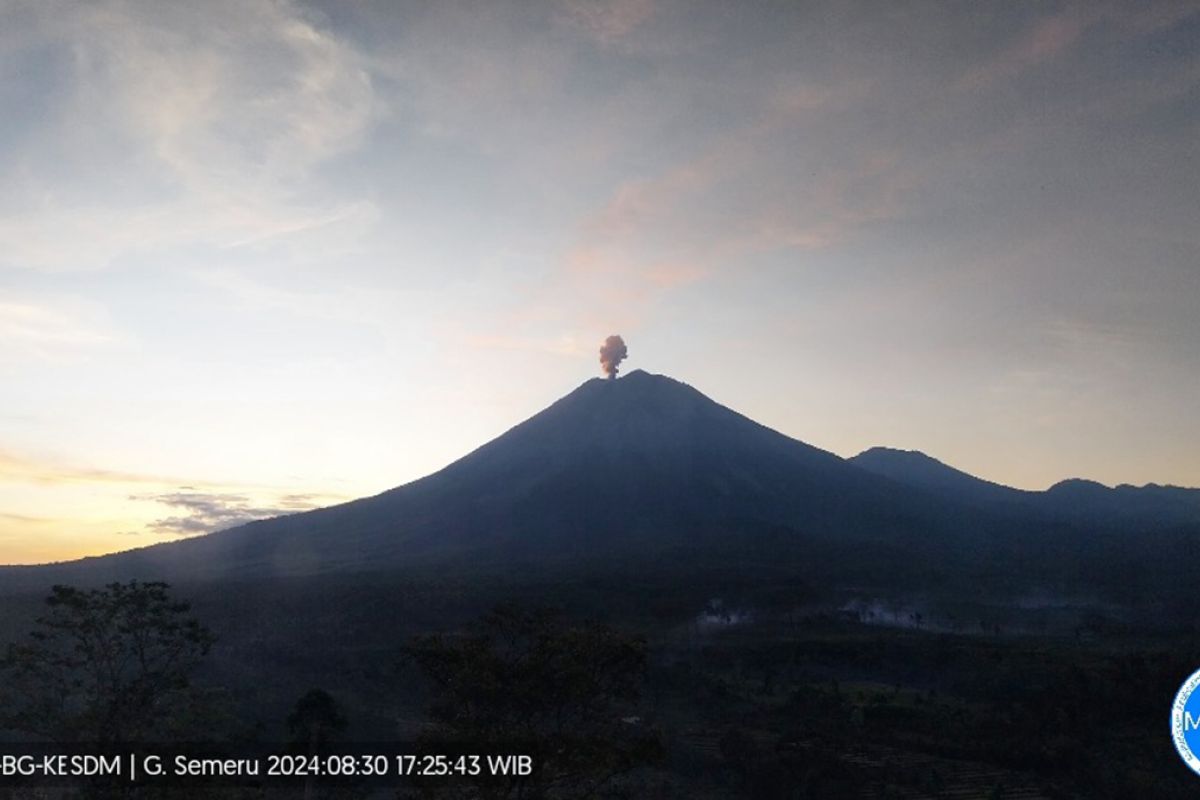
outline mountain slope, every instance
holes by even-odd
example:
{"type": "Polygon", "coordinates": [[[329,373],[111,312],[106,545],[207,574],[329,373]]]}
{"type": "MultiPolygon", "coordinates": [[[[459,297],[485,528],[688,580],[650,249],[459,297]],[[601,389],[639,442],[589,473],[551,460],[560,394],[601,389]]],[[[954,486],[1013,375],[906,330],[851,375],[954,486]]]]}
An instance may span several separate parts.
{"type": "MultiPolygon", "coordinates": [[[[1071,484],[1044,493],[1024,492],[981,481],[920,454],[874,450],[848,461],[766,428],[668,377],[635,371],[617,380],[591,379],[538,414],[434,474],[379,495],[320,510],[256,522],[209,535],[61,565],[0,568],[0,589],[57,582],[87,583],[132,578],[196,581],[454,568],[518,575],[524,570],[619,564],[745,563],[745,569],[800,564],[813,575],[841,574],[846,581],[892,580],[899,569],[924,582],[988,571],[1001,582],[1067,567],[1082,575],[1081,557],[1101,551],[1092,533],[1103,528],[1117,536],[1113,513],[1092,497],[1097,492],[1122,507],[1126,495],[1185,510],[1163,520],[1184,520],[1193,492],[1160,487],[1126,491],[1071,484]]],[[[1101,561],[1123,563],[1113,552],[1143,545],[1113,539],[1101,561]]],[[[1160,519],[1143,515],[1141,525],[1160,519]]]]}
{"type": "Polygon", "coordinates": [[[815,536],[868,537],[930,535],[953,528],[954,517],[922,494],[864,471],[836,456],[770,430],[718,404],[691,387],[666,377],[635,371],[617,381],[592,379],[538,414],[433,475],[373,497],[307,513],[261,521],[201,537],[54,567],[28,568],[68,575],[196,578],[349,572],[450,559],[522,559],[587,557],[687,545],[696,535],[734,529],[784,528],[815,536]]]}

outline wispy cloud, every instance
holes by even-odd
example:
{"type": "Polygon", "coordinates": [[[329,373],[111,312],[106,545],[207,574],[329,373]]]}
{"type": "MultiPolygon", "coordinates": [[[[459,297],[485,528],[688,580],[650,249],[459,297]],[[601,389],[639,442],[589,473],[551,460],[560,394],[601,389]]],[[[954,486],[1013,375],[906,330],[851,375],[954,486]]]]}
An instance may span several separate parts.
{"type": "Polygon", "coordinates": [[[167,484],[179,482],[177,478],[158,476],[67,464],[44,459],[38,459],[9,452],[0,451],[0,481],[49,485],[74,484],[167,484]]]}
{"type": "Polygon", "coordinates": [[[0,483],[39,485],[45,487],[96,486],[100,492],[103,487],[111,487],[108,491],[141,490],[125,499],[142,502],[148,501],[185,507],[193,502],[197,510],[203,510],[204,502],[211,502],[214,513],[222,506],[231,513],[256,514],[255,518],[308,509],[346,499],[343,495],[325,492],[290,492],[258,486],[218,484],[206,481],[184,480],[178,476],[158,475],[68,464],[44,458],[40,459],[0,450],[0,483]]]}
{"type": "Polygon", "coordinates": [[[47,525],[62,521],[46,517],[26,515],[4,512],[0,512],[0,521],[15,523],[25,526],[42,525],[47,525]]]}
{"type": "Polygon", "coordinates": [[[563,0],[562,6],[568,20],[603,44],[613,44],[620,43],[652,17],[656,10],[654,0],[563,0]]]}
{"type": "Polygon", "coordinates": [[[1029,71],[1048,65],[1082,43],[1084,37],[1105,26],[1105,38],[1115,41],[1144,37],[1171,28],[1200,13],[1195,4],[1170,0],[1132,4],[1103,0],[1071,4],[1057,12],[1036,18],[1014,39],[1001,45],[995,53],[970,67],[959,79],[956,86],[961,90],[980,90],[1016,78],[1029,71]]]}
{"type": "Polygon", "coordinates": [[[1039,19],[1017,39],[1006,46],[991,58],[971,68],[959,81],[959,88],[966,90],[980,89],[998,81],[1011,77],[1054,58],[1075,43],[1085,29],[1090,20],[1078,9],[1070,9],[1056,15],[1039,19]]]}
{"type": "Polygon", "coordinates": [[[165,535],[188,536],[229,528],[255,520],[295,513],[319,507],[322,497],[310,494],[286,494],[275,497],[273,501],[266,504],[256,502],[245,494],[204,492],[182,486],[180,490],[167,493],[131,496],[130,500],[155,502],[182,512],[153,521],[147,527],[152,532],[165,535]]]}
{"type": "Polygon", "coordinates": [[[0,360],[21,356],[50,358],[114,343],[119,337],[103,313],[92,304],[68,298],[58,298],[51,300],[0,300],[0,360]]]}
{"type": "Polygon", "coordinates": [[[15,49],[17,68],[29,69],[36,59],[51,59],[70,86],[55,95],[56,107],[10,109],[40,131],[10,152],[19,167],[2,178],[10,202],[0,207],[0,260],[11,266],[62,269],[100,268],[123,254],[173,245],[200,244],[230,246],[324,226],[344,217],[357,201],[310,191],[308,185],[314,166],[354,144],[372,119],[372,84],[355,51],[290,2],[187,4],[97,2],[85,5],[48,3],[25,7],[27,46],[15,49]]]}
{"type": "Polygon", "coordinates": [[[855,81],[820,86],[811,82],[772,88],[761,97],[756,114],[743,124],[730,127],[692,157],[681,159],[656,175],[629,179],[618,184],[605,202],[580,221],[576,242],[563,259],[577,280],[607,277],[608,292],[619,292],[627,302],[629,293],[652,292],[684,285],[725,270],[738,268],[745,255],[772,250],[818,250],[837,245],[868,225],[903,214],[901,196],[920,177],[894,152],[879,149],[860,153],[847,164],[792,164],[762,159],[760,154],[813,124],[807,116],[820,111],[831,117],[867,96],[870,83],[855,81]]]}

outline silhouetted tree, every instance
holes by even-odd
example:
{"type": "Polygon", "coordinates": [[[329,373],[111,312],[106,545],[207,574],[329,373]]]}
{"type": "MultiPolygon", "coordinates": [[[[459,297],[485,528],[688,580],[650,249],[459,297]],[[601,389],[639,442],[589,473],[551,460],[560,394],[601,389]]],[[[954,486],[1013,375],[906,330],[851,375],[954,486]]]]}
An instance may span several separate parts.
{"type": "Polygon", "coordinates": [[[528,612],[504,606],[488,614],[466,634],[453,636],[435,635],[414,638],[409,652],[433,685],[432,717],[451,740],[503,747],[507,743],[534,757],[537,770],[533,781],[482,781],[474,789],[484,796],[529,797],[590,797],[601,793],[619,776],[659,757],[659,741],[633,712],[646,666],[645,640],[600,624],[572,623],[549,611],[528,612]]]}
{"type": "MultiPolygon", "coordinates": [[[[311,756],[327,753],[331,743],[348,725],[338,704],[328,692],[314,688],[300,698],[286,721],[291,740],[291,748],[311,756]]],[[[309,774],[305,780],[303,797],[307,800],[315,796],[316,784],[315,775],[309,774]]]]}
{"type": "Polygon", "coordinates": [[[345,730],[347,723],[338,704],[330,694],[321,689],[312,689],[300,698],[286,721],[292,745],[305,749],[309,754],[316,754],[325,750],[332,741],[345,730]]]}
{"type": "Polygon", "coordinates": [[[165,734],[188,689],[190,673],[210,649],[215,637],[189,614],[189,604],[171,599],[166,582],[112,583],[102,589],[84,590],[58,584],[45,601],[49,608],[25,643],[11,645],[0,663],[0,727],[63,741],[123,742],[152,739],[165,734]]]}

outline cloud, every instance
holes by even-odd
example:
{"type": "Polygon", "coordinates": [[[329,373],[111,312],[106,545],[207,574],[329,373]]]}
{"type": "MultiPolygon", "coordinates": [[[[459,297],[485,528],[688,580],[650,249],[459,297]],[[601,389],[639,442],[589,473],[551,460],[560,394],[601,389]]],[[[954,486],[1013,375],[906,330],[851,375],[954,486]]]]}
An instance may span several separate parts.
{"type": "Polygon", "coordinates": [[[183,487],[177,491],[159,494],[133,495],[128,499],[158,503],[183,512],[153,521],[147,527],[152,532],[165,535],[188,536],[225,529],[256,520],[309,510],[319,507],[319,495],[294,493],[279,496],[270,504],[257,503],[245,494],[205,492],[183,487]]]}
{"type": "Polygon", "coordinates": [[[827,121],[868,95],[869,83],[856,80],[825,87],[811,83],[766,90],[755,114],[741,125],[734,125],[691,156],[677,161],[655,175],[626,180],[617,185],[608,198],[580,222],[576,241],[563,259],[577,280],[607,283],[592,296],[619,296],[624,303],[633,295],[678,287],[738,266],[748,254],[782,250],[813,251],[836,246],[871,224],[893,219],[905,213],[902,197],[920,179],[913,165],[889,150],[863,147],[837,163],[804,164],[762,158],[800,130],[810,130],[815,126],[805,115],[820,111],[827,121]]]}
{"type": "Polygon", "coordinates": [[[572,71],[574,54],[559,37],[529,35],[546,24],[534,5],[478,4],[442,4],[430,4],[419,14],[402,15],[386,14],[370,22],[384,28],[403,18],[404,25],[391,28],[387,46],[371,49],[367,54],[369,68],[390,91],[379,106],[389,121],[410,128],[427,139],[468,143],[476,150],[510,158],[524,151],[532,137],[544,134],[575,112],[563,90],[572,71]]]}
{"type": "Polygon", "coordinates": [[[1131,39],[1151,35],[1173,27],[1199,12],[1194,4],[1173,2],[1151,2],[1134,4],[1094,1],[1070,6],[1057,13],[1039,18],[992,56],[973,66],[958,80],[957,89],[970,91],[978,90],[1015,77],[1059,58],[1078,45],[1084,36],[1103,26],[1108,26],[1107,36],[1119,39],[1131,39]]]}
{"type": "Polygon", "coordinates": [[[155,475],[64,464],[50,460],[33,458],[0,450],[0,483],[20,483],[56,487],[92,485],[131,489],[140,488],[142,493],[130,495],[126,499],[195,508],[198,512],[203,511],[205,503],[211,503],[212,516],[218,516],[220,507],[249,519],[310,509],[347,499],[339,494],[304,492],[282,492],[269,488],[235,485],[231,491],[224,491],[228,484],[220,485],[211,482],[185,481],[176,476],[155,475]],[[156,489],[172,486],[177,488],[171,491],[147,491],[152,487],[156,489]],[[270,497],[266,502],[252,501],[252,497],[270,497]]]}
{"type": "Polygon", "coordinates": [[[46,525],[61,522],[52,518],[33,516],[4,512],[0,512],[0,521],[4,521],[26,525],[46,525]]]}
{"type": "Polygon", "coordinates": [[[222,2],[197,5],[141,2],[49,3],[25,6],[25,43],[4,42],[11,68],[33,75],[39,62],[51,62],[40,78],[47,100],[29,108],[19,95],[0,98],[0,116],[18,119],[29,129],[7,153],[12,169],[0,171],[0,260],[12,266],[54,269],[98,268],[129,252],[192,244],[235,246],[327,226],[354,213],[363,201],[314,190],[313,171],[319,164],[353,146],[373,118],[372,84],[356,51],[290,2],[222,2]]]}
{"type": "Polygon", "coordinates": [[[12,482],[50,485],[71,484],[165,484],[178,483],[178,479],[134,473],[62,464],[52,461],[35,459],[8,452],[0,451],[0,482],[12,482]]]}
{"type": "Polygon", "coordinates": [[[1074,44],[1086,27],[1087,22],[1077,10],[1070,10],[1059,14],[1041,19],[992,58],[970,69],[959,82],[959,88],[967,90],[980,89],[993,83],[1016,75],[1053,58],[1074,44]]]}
{"type": "Polygon", "coordinates": [[[562,6],[567,20],[602,44],[614,44],[622,42],[652,17],[656,10],[654,0],[564,0],[562,6]]]}
{"type": "Polygon", "coordinates": [[[0,352],[6,356],[23,355],[50,357],[57,354],[111,344],[118,338],[100,312],[91,304],[64,299],[50,301],[0,300],[0,352]]]}
{"type": "MultiPolygon", "coordinates": [[[[747,89],[715,84],[703,102],[719,107],[734,105],[738,112],[718,117],[720,123],[668,149],[654,168],[615,176],[606,195],[568,224],[574,233],[554,256],[559,267],[525,299],[523,307],[504,314],[472,340],[556,352],[560,341],[591,341],[611,329],[637,330],[657,305],[676,292],[693,290],[696,285],[744,269],[749,258],[765,253],[821,251],[840,245],[865,229],[903,214],[900,196],[919,178],[895,152],[849,136],[838,125],[860,110],[877,89],[875,82],[853,74],[823,80],[792,69],[747,89]],[[818,144],[829,136],[841,140],[817,161],[791,154],[800,135],[818,144]],[[531,308],[548,310],[534,319],[528,319],[531,308]]],[[[689,101],[686,91],[676,91],[660,103],[681,114],[689,101]]]]}

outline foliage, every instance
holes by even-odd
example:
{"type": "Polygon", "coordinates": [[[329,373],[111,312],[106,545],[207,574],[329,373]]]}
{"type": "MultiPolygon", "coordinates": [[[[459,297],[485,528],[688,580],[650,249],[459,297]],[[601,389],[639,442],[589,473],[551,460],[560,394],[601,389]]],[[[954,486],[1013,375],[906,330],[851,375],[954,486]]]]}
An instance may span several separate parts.
{"type": "Polygon", "coordinates": [[[347,721],[335,699],[326,691],[314,688],[301,697],[288,717],[286,723],[293,747],[305,749],[308,753],[313,754],[324,752],[332,741],[346,729],[347,721]]]}
{"type": "Polygon", "coordinates": [[[611,788],[615,778],[655,759],[659,751],[657,736],[647,729],[635,712],[647,658],[645,640],[598,623],[573,623],[550,611],[527,612],[513,606],[503,606],[486,615],[471,631],[457,636],[436,635],[416,637],[408,651],[434,687],[430,713],[446,737],[458,742],[513,747],[534,756],[537,772],[533,782],[502,782],[479,786],[485,796],[590,797],[611,788]]]}
{"type": "Polygon", "coordinates": [[[189,604],[172,599],[166,583],[132,581],[89,590],[57,585],[46,600],[49,611],[39,619],[25,644],[11,644],[0,665],[5,695],[0,710],[0,726],[56,741],[86,741],[105,743],[149,740],[169,734],[178,709],[191,707],[190,674],[213,644],[214,636],[196,620],[188,616],[189,604]]]}

